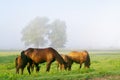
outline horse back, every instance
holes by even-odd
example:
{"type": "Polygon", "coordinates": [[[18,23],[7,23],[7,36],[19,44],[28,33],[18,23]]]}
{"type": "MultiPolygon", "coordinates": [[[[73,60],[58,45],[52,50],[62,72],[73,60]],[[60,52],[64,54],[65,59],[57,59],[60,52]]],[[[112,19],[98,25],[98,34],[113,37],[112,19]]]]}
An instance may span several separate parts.
{"type": "Polygon", "coordinates": [[[76,52],[78,51],[73,51],[67,55],[71,58],[72,58],[73,61],[77,63],[82,63],[86,61],[88,54],[88,52],[86,51],[76,52]]]}
{"type": "Polygon", "coordinates": [[[68,54],[68,55],[74,62],[79,63],[80,63],[80,57],[78,53],[78,52],[73,51],[68,54]]]}
{"type": "Polygon", "coordinates": [[[16,56],[15,63],[16,68],[23,68],[23,62],[21,58],[21,56],[18,56],[17,58],[16,56]]]}
{"type": "Polygon", "coordinates": [[[54,60],[55,58],[54,59],[54,54],[53,54],[51,49],[49,48],[42,49],[36,48],[28,48],[30,49],[26,50],[26,55],[30,57],[28,58],[30,58],[36,63],[41,63],[54,60]]]}

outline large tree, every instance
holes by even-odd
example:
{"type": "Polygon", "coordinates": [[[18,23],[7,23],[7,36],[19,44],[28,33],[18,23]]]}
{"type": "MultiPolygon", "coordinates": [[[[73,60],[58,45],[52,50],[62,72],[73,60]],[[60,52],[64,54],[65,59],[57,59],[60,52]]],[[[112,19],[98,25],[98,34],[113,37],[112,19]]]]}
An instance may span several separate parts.
{"type": "Polygon", "coordinates": [[[47,39],[46,41],[45,37],[47,33],[45,32],[49,32],[47,30],[49,29],[46,28],[48,23],[49,19],[45,17],[37,17],[29,23],[30,24],[26,26],[22,31],[22,41],[24,42],[25,46],[34,45],[36,47],[43,46],[47,43],[47,39]]]}
{"type": "Polygon", "coordinates": [[[50,31],[49,38],[47,39],[49,39],[51,43],[50,46],[59,48],[64,47],[67,39],[66,32],[66,25],[64,21],[58,20],[56,20],[50,24],[50,31]]]}

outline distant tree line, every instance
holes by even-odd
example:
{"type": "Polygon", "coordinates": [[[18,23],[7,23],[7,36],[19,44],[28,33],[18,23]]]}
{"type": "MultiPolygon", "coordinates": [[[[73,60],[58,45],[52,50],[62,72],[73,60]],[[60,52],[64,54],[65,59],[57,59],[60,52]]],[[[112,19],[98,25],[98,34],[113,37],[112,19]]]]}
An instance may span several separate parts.
{"type": "Polygon", "coordinates": [[[46,17],[37,17],[31,21],[22,31],[22,41],[24,42],[25,46],[28,46],[33,45],[35,47],[42,47],[46,45],[53,47],[59,48],[64,47],[65,47],[65,44],[67,40],[66,30],[66,26],[65,22],[58,19],[53,21],[53,22],[50,23],[50,20],[46,17]]]}

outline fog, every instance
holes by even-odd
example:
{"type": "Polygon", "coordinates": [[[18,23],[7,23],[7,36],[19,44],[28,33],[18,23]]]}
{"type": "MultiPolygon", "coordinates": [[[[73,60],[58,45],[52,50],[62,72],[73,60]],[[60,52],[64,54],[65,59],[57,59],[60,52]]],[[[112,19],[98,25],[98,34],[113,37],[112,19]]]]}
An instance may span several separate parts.
{"type": "Polygon", "coordinates": [[[57,19],[59,19],[65,21],[67,26],[67,39],[66,48],[88,49],[120,49],[120,1],[118,0],[58,0],[18,0],[0,0],[0,49],[21,49],[25,48],[24,44],[21,41],[21,32],[24,27],[28,25],[28,23],[32,20],[37,16],[44,17],[48,17],[51,21],[57,19]]]}

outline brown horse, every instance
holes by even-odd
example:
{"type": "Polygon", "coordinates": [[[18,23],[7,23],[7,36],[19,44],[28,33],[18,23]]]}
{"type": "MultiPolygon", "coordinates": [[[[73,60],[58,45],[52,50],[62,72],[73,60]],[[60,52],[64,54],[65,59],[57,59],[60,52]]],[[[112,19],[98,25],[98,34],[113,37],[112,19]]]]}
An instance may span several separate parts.
{"type": "Polygon", "coordinates": [[[24,69],[27,64],[27,60],[24,59],[26,58],[22,59],[21,56],[18,56],[15,60],[16,72],[17,73],[19,74],[19,69],[21,69],[21,74],[23,74],[24,69]],[[23,61],[24,60],[26,61],[23,61]]]}
{"type": "MultiPolygon", "coordinates": [[[[30,64],[27,60],[27,58],[21,58],[21,56],[17,56],[19,57],[16,57],[15,62],[16,69],[16,73],[20,74],[19,73],[19,69],[21,69],[21,74],[23,74],[24,69],[26,66],[27,64],[27,70],[29,66],[33,72],[34,66],[34,64],[30,64]]],[[[31,74],[30,70],[29,72],[28,70],[29,74],[31,74]]]]}
{"type": "Polygon", "coordinates": [[[49,71],[50,69],[51,63],[55,61],[56,59],[62,66],[63,64],[65,68],[65,70],[67,66],[65,62],[58,52],[54,49],[50,47],[48,48],[41,49],[39,48],[29,48],[23,52],[21,54],[22,57],[26,57],[32,60],[36,66],[40,65],[38,64],[41,63],[47,62],[46,71],[49,71]]]}
{"type": "MultiPolygon", "coordinates": [[[[70,57],[64,54],[61,54],[62,58],[63,58],[67,65],[67,70],[71,70],[71,66],[73,62],[70,57]]],[[[64,65],[59,65],[61,64],[57,63],[58,64],[57,69],[60,68],[60,70],[63,70],[64,69],[64,65]]]]}
{"type": "Polygon", "coordinates": [[[75,51],[73,51],[67,55],[72,59],[72,61],[77,63],[80,64],[80,68],[81,68],[83,63],[85,64],[83,65],[87,68],[91,67],[90,66],[90,57],[87,51],[83,51],[79,52],[75,51]]]}

